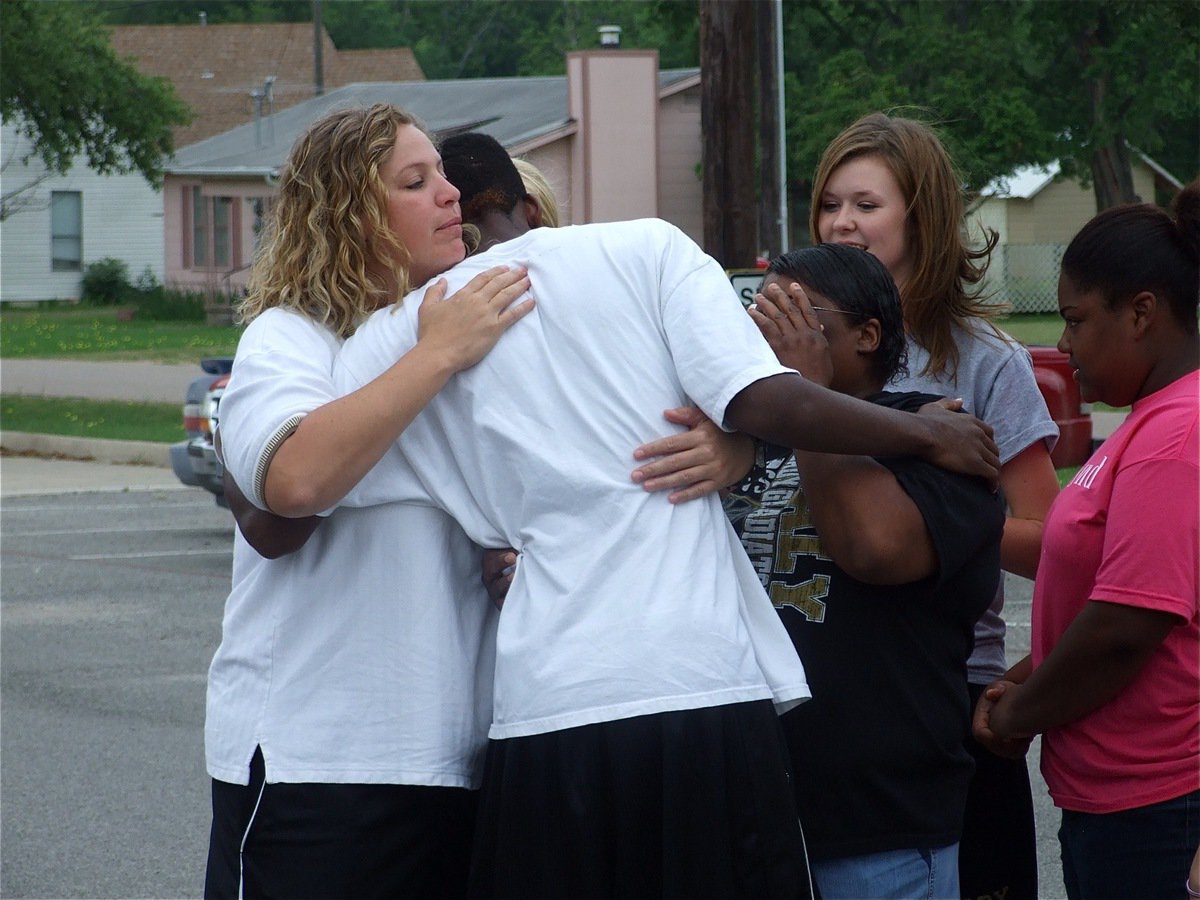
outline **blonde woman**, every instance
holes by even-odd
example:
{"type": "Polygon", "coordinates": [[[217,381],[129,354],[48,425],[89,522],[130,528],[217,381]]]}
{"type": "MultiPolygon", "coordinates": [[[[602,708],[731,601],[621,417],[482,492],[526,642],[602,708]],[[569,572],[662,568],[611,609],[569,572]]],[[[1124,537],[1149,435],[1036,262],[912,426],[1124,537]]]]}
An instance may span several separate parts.
{"type": "Polygon", "coordinates": [[[394,106],[335,111],[311,125],[291,150],[242,314],[248,324],[222,404],[219,438],[227,473],[247,499],[238,522],[247,534],[290,524],[304,546],[276,559],[264,559],[239,532],[235,540],[233,584],[208,682],[205,758],[213,783],[213,821],[205,892],[207,896],[451,896],[463,893],[482,749],[491,710],[490,672],[494,623],[476,574],[479,553],[453,521],[430,508],[398,504],[326,513],[354,486],[454,373],[477,362],[533,304],[512,302],[529,287],[523,270],[491,269],[447,299],[443,282],[429,287],[416,346],[376,380],[340,399],[332,389],[331,366],[342,341],[370,314],[464,258],[458,191],[446,181],[436,149],[419,123],[394,106]]]}

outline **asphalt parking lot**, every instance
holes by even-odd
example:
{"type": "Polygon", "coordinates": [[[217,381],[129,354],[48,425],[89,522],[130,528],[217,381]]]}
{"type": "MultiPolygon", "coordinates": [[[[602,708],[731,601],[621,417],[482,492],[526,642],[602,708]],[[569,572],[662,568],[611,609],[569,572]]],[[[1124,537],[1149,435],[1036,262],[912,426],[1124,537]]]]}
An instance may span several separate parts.
{"type": "MultiPolygon", "coordinates": [[[[0,546],[4,560],[0,619],[0,848],[0,896],[18,898],[192,897],[201,895],[209,813],[202,735],[206,669],[219,640],[222,609],[229,586],[233,526],[229,514],[198,489],[182,489],[159,469],[3,458],[0,546]],[[105,491],[77,492],[98,485],[105,491]]],[[[1036,755],[1030,757],[1035,783],[1043,898],[1064,897],[1055,834],[1058,818],[1037,775],[1036,755]]],[[[1030,582],[1009,578],[1010,655],[1013,660],[1028,650],[1030,582]]]]}
{"type": "Polygon", "coordinates": [[[189,897],[201,894],[209,812],[202,738],[206,669],[219,639],[221,614],[230,579],[232,520],[201,491],[142,490],[4,497],[2,507],[3,603],[0,632],[2,798],[0,892],[4,897],[189,897]]]}

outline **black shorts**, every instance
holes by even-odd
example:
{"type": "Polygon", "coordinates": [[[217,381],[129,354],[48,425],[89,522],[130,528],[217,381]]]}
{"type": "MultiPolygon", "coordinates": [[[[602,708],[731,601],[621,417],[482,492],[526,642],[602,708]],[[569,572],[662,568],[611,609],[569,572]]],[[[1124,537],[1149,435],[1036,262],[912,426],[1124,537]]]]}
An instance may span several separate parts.
{"type": "Polygon", "coordinates": [[[470,883],[470,896],[508,898],[670,897],[687,898],[791,898],[811,896],[807,860],[791,787],[786,750],[775,712],[769,700],[644,716],[489,743],[470,883]]]}
{"type": "Polygon", "coordinates": [[[383,784],[265,783],[262,753],[257,750],[250,765],[250,783],[244,786],[213,780],[213,816],[205,888],[207,898],[270,897],[289,898],[464,897],[478,797],[477,792],[454,788],[383,784]]]}

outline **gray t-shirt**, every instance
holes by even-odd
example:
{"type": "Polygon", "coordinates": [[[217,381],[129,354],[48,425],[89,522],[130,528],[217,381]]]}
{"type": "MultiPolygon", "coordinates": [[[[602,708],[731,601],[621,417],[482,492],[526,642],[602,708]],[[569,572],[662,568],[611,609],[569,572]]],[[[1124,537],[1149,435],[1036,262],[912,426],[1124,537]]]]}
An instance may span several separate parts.
{"type": "MultiPolygon", "coordinates": [[[[981,321],[977,333],[956,326],[952,332],[960,355],[955,375],[946,372],[936,378],[920,374],[928,361],[929,353],[910,337],[908,341],[908,366],[910,374],[889,384],[888,389],[899,391],[922,391],[963,399],[965,410],[993,427],[1002,466],[1039,440],[1044,440],[1048,451],[1053,449],[1059,433],[1037,385],[1030,355],[1020,343],[1006,335],[1007,341],[993,334],[987,324],[981,321]]],[[[975,649],[968,663],[969,681],[978,684],[986,684],[1002,676],[1007,669],[1004,648],[1005,624],[1001,615],[1004,599],[1004,583],[1002,578],[993,602],[975,626],[975,649]]]]}

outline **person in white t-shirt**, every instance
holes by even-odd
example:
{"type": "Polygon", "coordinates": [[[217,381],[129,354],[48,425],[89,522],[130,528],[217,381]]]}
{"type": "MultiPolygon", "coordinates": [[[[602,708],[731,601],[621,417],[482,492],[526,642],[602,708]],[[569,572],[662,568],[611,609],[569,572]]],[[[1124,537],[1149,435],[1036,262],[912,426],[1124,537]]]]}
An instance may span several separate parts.
{"type": "MultiPolygon", "coordinates": [[[[720,266],[674,226],[655,220],[531,230],[516,208],[523,189],[507,154],[493,140],[462,143],[452,152],[449,140],[442,151],[456,184],[472,199],[484,186],[496,189],[502,205],[477,209],[475,224],[495,246],[446,273],[452,287],[491,265],[524,265],[539,299],[538,309],[477,364],[445,386],[344,502],[362,506],[424,496],[454,516],[478,545],[514,547],[521,556],[499,626],[493,715],[469,890],[479,896],[797,896],[809,891],[807,868],[776,714],[809,696],[801,663],[715,497],[681,505],[642,490],[628,475],[628,449],[663,431],[662,410],[694,402],[715,421],[785,445],[837,452],[917,454],[974,474],[994,476],[995,449],[982,422],[950,413],[911,417],[821,389],[780,364],[740,305],[720,266]]],[[[343,391],[368,383],[411,347],[418,333],[419,298],[414,294],[394,313],[375,314],[347,341],[335,362],[335,385],[343,391]]],[[[821,340],[815,316],[800,292],[779,306],[806,321],[811,339],[821,340]]]]}
{"type": "Polygon", "coordinates": [[[242,313],[249,324],[240,342],[217,429],[232,503],[239,512],[231,593],[226,605],[221,640],[209,673],[205,735],[207,768],[213,780],[213,816],[205,896],[462,896],[491,700],[494,617],[477,581],[478,550],[452,519],[428,504],[327,511],[367,471],[426,402],[460,369],[472,365],[533,303],[512,303],[529,285],[521,268],[488,270],[446,300],[444,283],[428,288],[419,321],[420,338],[406,355],[360,390],[339,399],[331,382],[332,358],[365,315],[464,258],[457,190],[444,178],[437,152],[420,125],[394,106],[380,105],[331,113],[308,127],[288,157],[242,313]]]}

